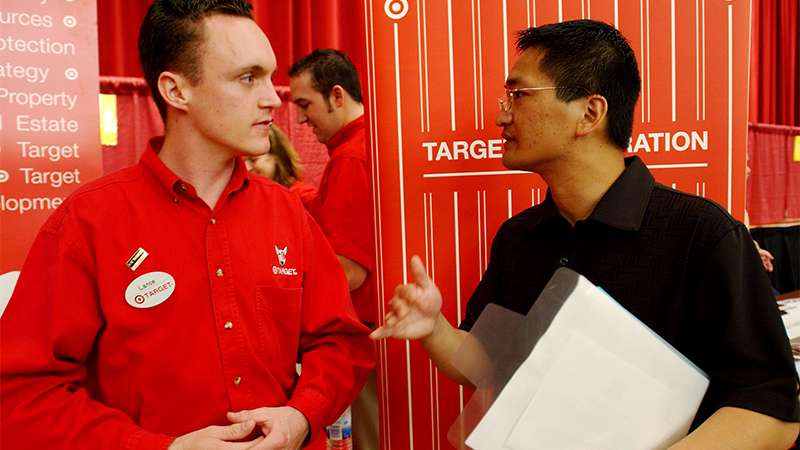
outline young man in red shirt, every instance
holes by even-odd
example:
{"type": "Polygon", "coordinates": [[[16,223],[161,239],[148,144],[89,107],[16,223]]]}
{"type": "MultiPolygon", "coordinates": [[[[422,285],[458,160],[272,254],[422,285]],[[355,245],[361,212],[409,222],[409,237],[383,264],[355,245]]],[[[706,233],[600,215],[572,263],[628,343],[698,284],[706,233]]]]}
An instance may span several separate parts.
{"type": "Polygon", "coordinates": [[[165,123],[165,137],[152,139],[138,164],[95,181],[71,194],[43,226],[22,269],[15,291],[0,321],[1,443],[4,450],[29,448],[132,449],[297,449],[330,423],[352,402],[373,366],[372,345],[349,300],[346,276],[319,227],[312,221],[297,196],[272,181],[248,174],[242,157],[262,154],[268,149],[272,110],[281,104],[270,79],[277,65],[268,39],[252,18],[251,5],[243,0],[155,0],[141,26],[139,46],[143,71],[165,123]],[[296,374],[296,362],[303,362],[303,375],[296,374]]]}
{"type": "MultiPolygon", "coordinates": [[[[308,210],[319,224],[337,255],[347,275],[352,300],[360,320],[370,327],[374,326],[376,305],[372,276],[374,253],[374,236],[370,206],[363,103],[361,90],[356,69],[348,58],[336,49],[316,50],[296,62],[289,70],[292,101],[296,104],[298,121],[312,127],[317,139],[328,147],[330,158],[322,177],[317,195],[308,210]]],[[[377,397],[374,372],[353,408],[353,421],[354,445],[355,449],[378,448],[377,397]]]]}

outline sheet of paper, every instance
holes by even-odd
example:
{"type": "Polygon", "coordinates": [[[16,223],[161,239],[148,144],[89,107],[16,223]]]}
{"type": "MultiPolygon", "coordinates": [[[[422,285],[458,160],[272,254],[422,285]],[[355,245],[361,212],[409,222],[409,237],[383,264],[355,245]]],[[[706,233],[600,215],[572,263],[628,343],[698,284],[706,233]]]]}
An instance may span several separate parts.
{"type": "Polygon", "coordinates": [[[795,338],[800,337],[800,308],[796,307],[786,312],[786,313],[781,316],[786,329],[787,334],[790,340],[795,338]]]}
{"type": "Polygon", "coordinates": [[[800,298],[795,298],[795,297],[778,300],[779,310],[789,338],[791,340],[800,337],[800,298]]]}
{"type": "Polygon", "coordinates": [[[554,363],[533,399],[524,412],[505,445],[513,450],[542,449],[572,448],[578,447],[596,450],[647,449],[655,448],[664,439],[668,437],[668,426],[661,416],[670,406],[673,391],[645,373],[595,344],[577,332],[573,332],[554,363]]]}
{"type": "MultiPolygon", "coordinates": [[[[535,413],[538,417],[550,417],[558,412],[551,408],[540,409],[549,397],[535,398],[545,380],[549,383],[548,389],[567,391],[574,387],[575,380],[559,376],[548,377],[551,371],[564,369],[556,365],[566,348],[567,356],[571,353],[567,343],[576,332],[597,347],[625,363],[612,369],[625,372],[624,367],[632,367],[651,379],[673,393],[668,400],[669,405],[659,405],[654,411],[665,424],[660,435],[667,436],[661,449],[685,436],[709,382],[703,373],[607,295],[581,276],[574,290],[569,296],[528,357],[511,378],[490,408],[466,440],[466,444],[476,450],[509,450],[537,448],[528,444],[521,446],[527,437],[520,434],[511,435],[517,430],[535,427],[529,421],[535,413]]],[[[599,435],[625,421],[619,417],[598,417],[599,422],[589,424],[599,435]]],[[[639,406],[625,405],[605,405],[615,411],[628,411],[634,416],[640,413],[639,406]]],[[[588,372],[585,383],[597,383],[594,373],[588,372]]],[[[591,370],[612,370],[609,366],[601,364],[591,370]]],[[[563,438],[572,439],[576,435],[569,433],[563,438]]],[[[580,441],[575,441],[574,448],[581,448],[580,441]]],[[[574,355],[570,358],[579,358],[584,355],[574,355]]],[[[613,360],[605,357],[606,363],[613,360]]]]}

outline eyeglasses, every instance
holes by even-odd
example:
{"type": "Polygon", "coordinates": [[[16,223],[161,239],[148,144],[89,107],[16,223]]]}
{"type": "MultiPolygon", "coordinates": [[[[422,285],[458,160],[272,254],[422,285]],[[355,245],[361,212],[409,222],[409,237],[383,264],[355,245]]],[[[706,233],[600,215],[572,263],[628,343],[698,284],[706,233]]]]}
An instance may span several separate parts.
{"type": "Polygon", "coordinates": [[[505,88],[505,92],[503,97],[498,99],[501,110],[508,112],[511,110],[514,99],[519,98],[519,92],[524,91],[533,91],[557,89],[574,89],[584,91],[587,95],[591,95],[591,92],[586,88],[579,86],[554,86],[552,87],[535,87],[511,89],[505,88]]]}

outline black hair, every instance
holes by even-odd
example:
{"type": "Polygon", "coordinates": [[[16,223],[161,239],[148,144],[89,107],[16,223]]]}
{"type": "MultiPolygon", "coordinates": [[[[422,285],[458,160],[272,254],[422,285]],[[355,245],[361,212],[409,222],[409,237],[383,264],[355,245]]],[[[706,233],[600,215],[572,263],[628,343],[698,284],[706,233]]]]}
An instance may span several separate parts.
{"type": "Polygon", "coordinates": [[[288,72],[289,77],[297,77],[309,71],[311,77],[312,87],[323,95],[327,102],[333,86],[340,85],[357,103],[363,103],[362,93],[356,68],[347,56],[335,49],[318,49],[300,59],[291,66],[288,72]]]}
{"type": "MultiPolygon", "coordinates": [[[[543,53],[538,69],[553,80],[557,86],[576,86],[586,89],[589,93],[602,95],[608,101],[608,134],[612,142],[623,150],[628,148],[632,134],[634,110],[640,93],[641,83],[638,66],[634,53],[627,40],[617,29],[607,23],[583,19],[550,24],[517,32],[517,51],[522,52],[529,48],[541,49],[543,53]]],[[[582,89],[558,89],[557,98],[568,102],[587,95],[582,89]]]]}

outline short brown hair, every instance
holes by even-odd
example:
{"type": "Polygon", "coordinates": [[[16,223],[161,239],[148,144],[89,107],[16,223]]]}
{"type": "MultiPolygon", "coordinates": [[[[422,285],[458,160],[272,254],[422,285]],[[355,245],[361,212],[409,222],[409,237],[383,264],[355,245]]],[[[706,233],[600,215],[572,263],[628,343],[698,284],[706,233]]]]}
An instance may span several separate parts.
{"type": "Polygon", "coordinates": [[[205,30],[201,22],[206,18],[216,14],[222,14],[253,19],[251,4],[244,0],[155,0],[149,8],[140,28],[138,45],[140,66],[163,121],[166,121],[166,103],[159,93],[157,85],[159,76],[165,71],[171,70],[185,75],[191,83],[196,84],[202,77],[202,70],[199,52],[206,39],[205,30]]]}

